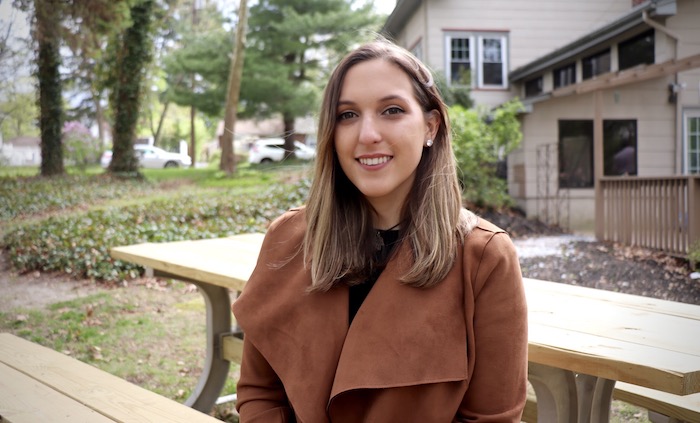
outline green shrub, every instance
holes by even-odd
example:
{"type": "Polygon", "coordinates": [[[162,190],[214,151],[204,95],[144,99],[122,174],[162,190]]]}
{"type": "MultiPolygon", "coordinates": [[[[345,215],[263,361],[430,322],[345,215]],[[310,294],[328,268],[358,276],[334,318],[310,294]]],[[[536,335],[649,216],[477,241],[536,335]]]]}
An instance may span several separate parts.
{"type": "Polygon", "coordinates": [[[499,108],[489,112],[484,110],[468,109],[458,106],[450,107],[449,112],[453,130],[453,146],[457,160],[459,176],[463,189],[465,199],[479,206],[498,208],[511,205],[512,201],[507,192],[507,182],[497,176],[497,167],[499,160],[503,160],[510,152],[518,146],[522,138],[517,113],[523,108],[519,101],[515,100],[503,105],[499,108]]]}
{"type": "Polygon", "coordinates": [[[692,243],[689,248],[688,254],[688,258],[692,266],[696,269],[700,269],[700,238],[692,243]]]}
{"type": "Polygon", "coordinates": [[[252,232],[264,232],[269,222],[289,208],[304,203],[308,190],[308,181],[304,180],[291,187],[280,185],[263,192],[248,196],[237,196],[225,190],[198,194],[187,194],[126,207],[97,210],[74,216],[49,218],[38,224],[22,226],[7,233],[2,241],[13,266],[19,273],[37,270],[47,272],[61,272],[77,278],[89,278],[100,281],[115,281],[137,277],[144,271],[140,266],[112,259],[109,255],[109,249],[116,246],[148,242],[162,242],[220,237],[252,232]]]}

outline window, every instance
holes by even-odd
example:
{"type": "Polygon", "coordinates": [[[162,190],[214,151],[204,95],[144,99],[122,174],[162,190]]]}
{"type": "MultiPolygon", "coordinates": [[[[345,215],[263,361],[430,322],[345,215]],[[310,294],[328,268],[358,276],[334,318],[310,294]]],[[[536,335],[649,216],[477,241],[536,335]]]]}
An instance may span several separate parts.
{"type": "Polygon", "coordinates": [[[654,30],[652,29],[626,41],[622,42],[618,45],[618,53],[619,69],[624,70],[642,64],[652,64],[655,62],[654,45],[654,30]]]}
{"type": "Polygon", "coordinates": [[[583,80],[589,79],[598,75],[610,72],[611,68],[611,54],[609,49],[607,50],[582,59],[582,76],[583,80]]]}
{"type": "Polygon", "coordinates": [[[604,170],[604,176],[629,175],[637,175],[637,124],[636,120],[603,120],[603,127],[604,170]]]}
{"type": "Polygon", "coordinates": [[[558,88],[573,84],[576,82],[576,66],[575,62],[570,64],[553,70],[554,78],[554,89],[558,88]]]}
{"type": "Polygon", "coordinates": [[[700,110],[694,110],[696,111],[685,112],[684,132],[685,146],[685,172],[688,174],[700,174],[700,110]]]}
{"type": "Polygon", "coordinates": [[[453,38],[451,41],[450,75],[448,79],[452,84],[461,85],[469,85],[467,77],[469,74],[471,67],[471,40],[468,38],[453,38]]]}
{"type": "Polygon", "coordinates": [[[479,86],[488,86],[503,87],[506,78],[504,64],[505,64],[504,49],[505,38],[501,37],[479,37],[480,41],[481,61],[481,72],[479,72],[479,86]]]}
{"type": "Polygon", "coordinates": [[[458,32],[446,33],[446,75],[450,84],[475,86],[479,88],[507,88],[507,73],[508,69],[507,56],[507,40],[504,34],[458,32]]]}
{"type": "Polygon", "coordinates": [[[593,120],[559,120],[559,186],[562,188],[592,188],[594,184],[593,163],[593,120]]]}
{"type": "Polygon", "coordinates": [[[525,82],[525,97],[530,97],[538,95],[543,92],[543,78],[542,76],[529,80],[525,82]]]}

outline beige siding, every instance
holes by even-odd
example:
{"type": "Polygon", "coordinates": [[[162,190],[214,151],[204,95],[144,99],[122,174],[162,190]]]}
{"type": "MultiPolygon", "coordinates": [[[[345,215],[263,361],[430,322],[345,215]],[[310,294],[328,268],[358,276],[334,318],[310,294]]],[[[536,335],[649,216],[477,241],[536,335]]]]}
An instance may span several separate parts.
{"type": "MultiPolygon", "coordinates": [[[[670,140],[675,139],[675,106],[668,103],[668,84],[671,78],[667,77],[610,90],[603,91],[602,119],[633,119],[637,121],[638,165],[638,176],[660,176],[673,174],[675,169],[676,147],[670,140]]],[[[594,94],[584,94],[553,99],[533,104],[533,112],[526,115],[523,120],[523,134],[524,142],[518,153],[509,157],[509,174],[513,173],[512,169],[521,164],[524,168],[524,195],[517,198],[519,205],[526,209],[528,216],[537,216],[541,214],[536,204],[539,199],[541,204],[544,200],[537,196],[545,191],[537,171],[537,150],[540,145],[558,143],[558,121],[562,119],[594,120],[594,94]]],[[[573,189],[561,194],[570,199],[570,224],[576,228],[588,226],[593,220],[593,204],[594,193],[592,189],[573,189]],[[586,201],[590,201],[591,205],[586,205],[586,201]]],[[[514,180],[510,182],[511,192],[516,195],[519,184],[514,180]]],[[[557,188],[550,186],[549,193],[554,194],[557,188]]]]}

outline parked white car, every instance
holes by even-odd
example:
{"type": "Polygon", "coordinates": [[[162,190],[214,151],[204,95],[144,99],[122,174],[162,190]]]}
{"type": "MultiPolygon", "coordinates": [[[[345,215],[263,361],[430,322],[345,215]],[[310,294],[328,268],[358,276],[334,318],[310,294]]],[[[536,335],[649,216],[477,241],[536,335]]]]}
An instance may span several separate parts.
{"type": "MultiPolygon", "coordinates": [[[[284,146],[285,140],[282,138],[269,138],[265,139],[260,139],[254,142],[250,147],[248,161],[255,164],[277,162],[281,161],[284,157],[284,146]]],[[[296,157],[303,160],[310,160],[314,159],[316,155],[316,150],[300,142],[296,141],[294,143],[295,148],[294,152],[296,157]]]]}
{"type": "MultiPolygon", "coordinates": [[[[134,147],[139,163],[140,167],[147,168],[163,168],[186,167],[191,166],[192,161],[189,155],[177,153],[169,152],[157,147],[137,143],[134,147]]],[[[108,150],[103,153],[100,162],[102,167],[107,168],[111,162],[112,156],[112,151],[108,150]]]]}

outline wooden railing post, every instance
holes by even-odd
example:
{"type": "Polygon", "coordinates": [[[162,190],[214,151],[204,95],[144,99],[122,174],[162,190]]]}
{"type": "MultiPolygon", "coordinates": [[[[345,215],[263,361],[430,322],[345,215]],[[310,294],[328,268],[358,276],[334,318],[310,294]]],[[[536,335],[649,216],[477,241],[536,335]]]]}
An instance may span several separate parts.
{"type": "Polygon", "coordinates": [[[689,233],[688,242],[688,248],[696,242],[700,241],[700,176],[688,176],[688,219],[689,217],[688,225],[689,233]]]}

